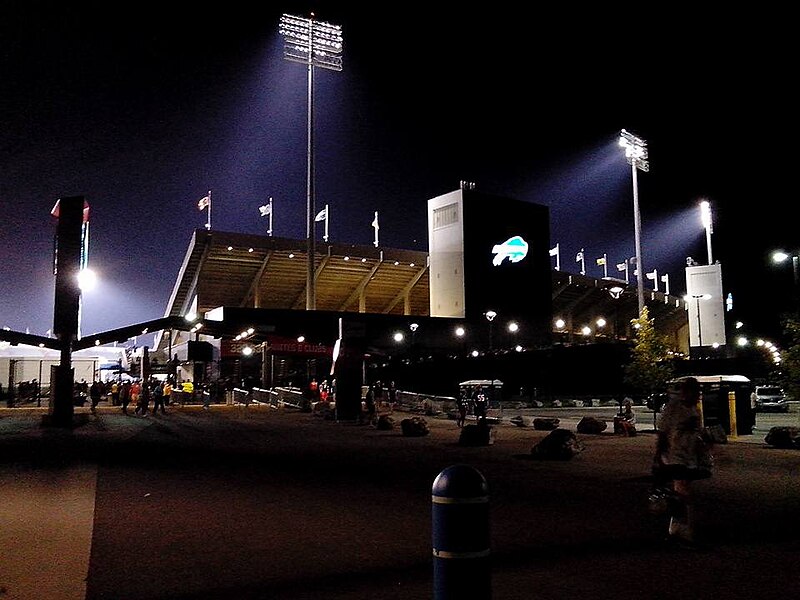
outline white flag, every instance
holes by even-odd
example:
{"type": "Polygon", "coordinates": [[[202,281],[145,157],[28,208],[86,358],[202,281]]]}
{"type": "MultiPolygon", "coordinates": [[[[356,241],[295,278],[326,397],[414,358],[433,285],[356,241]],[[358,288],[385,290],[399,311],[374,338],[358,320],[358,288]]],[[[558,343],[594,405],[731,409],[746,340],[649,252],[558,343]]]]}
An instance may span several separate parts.
{"type": "Polygon", "coordinates": [[[205,196],[199,200],[197,204],[199,210],[201,210],[201,211],[206,208],[210,205],[210,198],[209,196],[205,196]]]}
{"type": "Polygon", "coordinates": [[[555,247],[554,247],[549,250],[549,256],[553,257],[558,255],[558,251],[559,249],[557,244],[555,247]]]}
{"type": "Polygon", "coordinates": [[[377,230],[379,229],[378,217],[378,213],[376,210],[375,213],[374,219],[371,225],[371,226],[377,230]]]}
{"type": "Polygon", "coordinates": [[[323,220],[327,219],[327,205],[326,208],[324,208],[317,214],[315,218],[315,222],[323,221],[323,220]]]}
{"type": "Polygon", "coordinates": [[[627,265],[624,261],[623,263],[621,263],[615,264],[619,272],[627,270],[627,265]]]}
{"type": "Polygon", "coordinates": [[[271,204],[267,204],[259,207],[260,216],[268,216],[271,214],[272,210],[272,206],[271,204]]]}
{"type": "Polygon", "coordinates": [[[584,255],[583,251],[581,251],[577,253],[575,260],[576,262],[580,262],[584,260],[584,255]]]}
{"type": "Polygon", "coordinates": [[[655,281],[657,276],[657,272],[656,270],[652,271],[654,272],[646,273],[646,278],[655,281]]]}
{"type": "Polygon", "coordinates": [[[669,279],[669,278],[668,274],[664,274],[666,275],[662,275],[660,279],[662,280],[660,281],[667,283],[669,279]]]}

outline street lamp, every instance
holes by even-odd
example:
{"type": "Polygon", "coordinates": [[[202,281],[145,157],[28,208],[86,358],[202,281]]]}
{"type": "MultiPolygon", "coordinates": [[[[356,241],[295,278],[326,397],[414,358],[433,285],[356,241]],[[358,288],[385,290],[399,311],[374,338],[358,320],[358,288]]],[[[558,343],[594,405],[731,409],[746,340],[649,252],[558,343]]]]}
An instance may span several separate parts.
{"type": "Polygon", "coordinates": [[[795,252],[791,254],[781,251],[775,251],[772,255],[773,263],[780,264],[791,258],[793,271],[794,292],[795,308],[796,312],[800,312],[800,268],[798,254],[795,252]]]}
{"type": "Polygon", "coordinates": [[[315,275],[315,217],[313,135],[313,115],[314,67],[337,71],[342,71],[342,59],[341,55],[343,43],[340,26],[315,20],[312,12],[311,17],[306,18],[284,14],[280,19],[279,32],[284,38],[284,58],[290,61],[307,64],[307,246],[306,310],[314,310],[316,306],[315,275]]]}
{"type": "Polygon", "coordinates": [[[635,242],[638,302],[639,316],[641,317],[644,307],[644,267],[642,262],[641,241],[641,219],[639,207],[637,169],[647,173],[649,168],[647,145],[644,140],[622,129],[620,134],[619,145],[625,149],[625,156],[632,169],[633,196],[635,235],[635,242]]]}
{"type": "Polygon", "coordinates": [[[497,314],[494,310],[490,310],[486,312],[485,311],[484,315],[488,322],[489,326],[489,352],[492,353],[492,323],[497,314]]]}

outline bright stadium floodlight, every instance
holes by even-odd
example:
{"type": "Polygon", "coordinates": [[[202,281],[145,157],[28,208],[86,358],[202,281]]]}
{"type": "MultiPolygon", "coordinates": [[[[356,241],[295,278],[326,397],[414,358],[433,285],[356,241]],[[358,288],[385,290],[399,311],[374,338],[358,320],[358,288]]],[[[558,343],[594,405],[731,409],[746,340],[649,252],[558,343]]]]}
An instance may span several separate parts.
{"type": "Polygon", "coordinates": [[[710,204],[707,200],[700,201],[701,217],[701,221],[705,229],[707,246],[708,262],[709,265],[713,264],[711,239],[711,235],[713,232],[713,225],[710,204]]]}
{"type": "Polygon", "coordinates": [[[312,12],[310,18],[301,17],[285,14],[280,19],[279,32],[284,38],[284,59],[291,61],[306,64],[308,72],[307,83],[307,227],[307,255],[306,310],[316,310],[315,269],[315,216],[313,138],[313,117],[314,67],[337,71],[342,71],[342,56],[343,40],[340,26],[315,20],[312,12]]]}
{"type": "Polygon", "coordinates": [[[792,263],[794,288],[794,294],[795,310],[800,314],[800,252],[795,251],[795,252],[790,253],[781,250],[772,252],[771,256],[773,263],[780,264],[790,259],[792,263]]]}
{"type": "Polygon", "coordinates": [[[639,207],[637,170],[648,172],[649,168],[647,145],[644,140],[622,129],[620,133],[619,145],[625,149],[625,156],[632,169],[635,239],[637,288],[639,315],[641,317],[644,307],[644,276],[645,272],[641,254],[641,217],[639,207]]]}

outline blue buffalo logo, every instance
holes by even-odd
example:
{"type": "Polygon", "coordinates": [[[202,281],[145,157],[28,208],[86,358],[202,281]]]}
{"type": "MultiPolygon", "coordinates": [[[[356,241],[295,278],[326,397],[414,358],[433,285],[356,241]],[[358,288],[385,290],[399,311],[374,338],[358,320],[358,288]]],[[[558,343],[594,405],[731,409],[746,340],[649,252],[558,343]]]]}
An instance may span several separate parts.
{"type": "Polygon", "coordinates": [[[513,236],[503,243],[494,245],[491,252],[495,255],[493,259],[493,266],[499,266],[507,257],[510,263],[515,263],[519,262],[525,258],[528,252],[528,244],[524,239],[519,236],[513,236]]]}

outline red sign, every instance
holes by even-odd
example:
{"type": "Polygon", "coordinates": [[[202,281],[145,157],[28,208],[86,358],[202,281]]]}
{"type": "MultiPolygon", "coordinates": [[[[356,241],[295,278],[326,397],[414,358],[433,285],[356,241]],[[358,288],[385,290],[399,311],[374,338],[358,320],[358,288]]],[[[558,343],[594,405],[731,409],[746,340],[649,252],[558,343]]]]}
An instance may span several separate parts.
{"type": "MultiPolygon", "coordinates": [[[[281,336],[269,336],[265,342],[267,352],[271,352],[275,354],[286,354],[312,356],[320,356],[332,357],[332,348],[323,344],[319,344],[304,342],[298,342],[297,339],[280,337],[281,336]]],[[[260,345],[246,339],[242,340],[221,340],[220,351],[222,357],[228,357],[241,356],[245,347],[251,347],[256,352],[262,352],[260,345]]]]}

